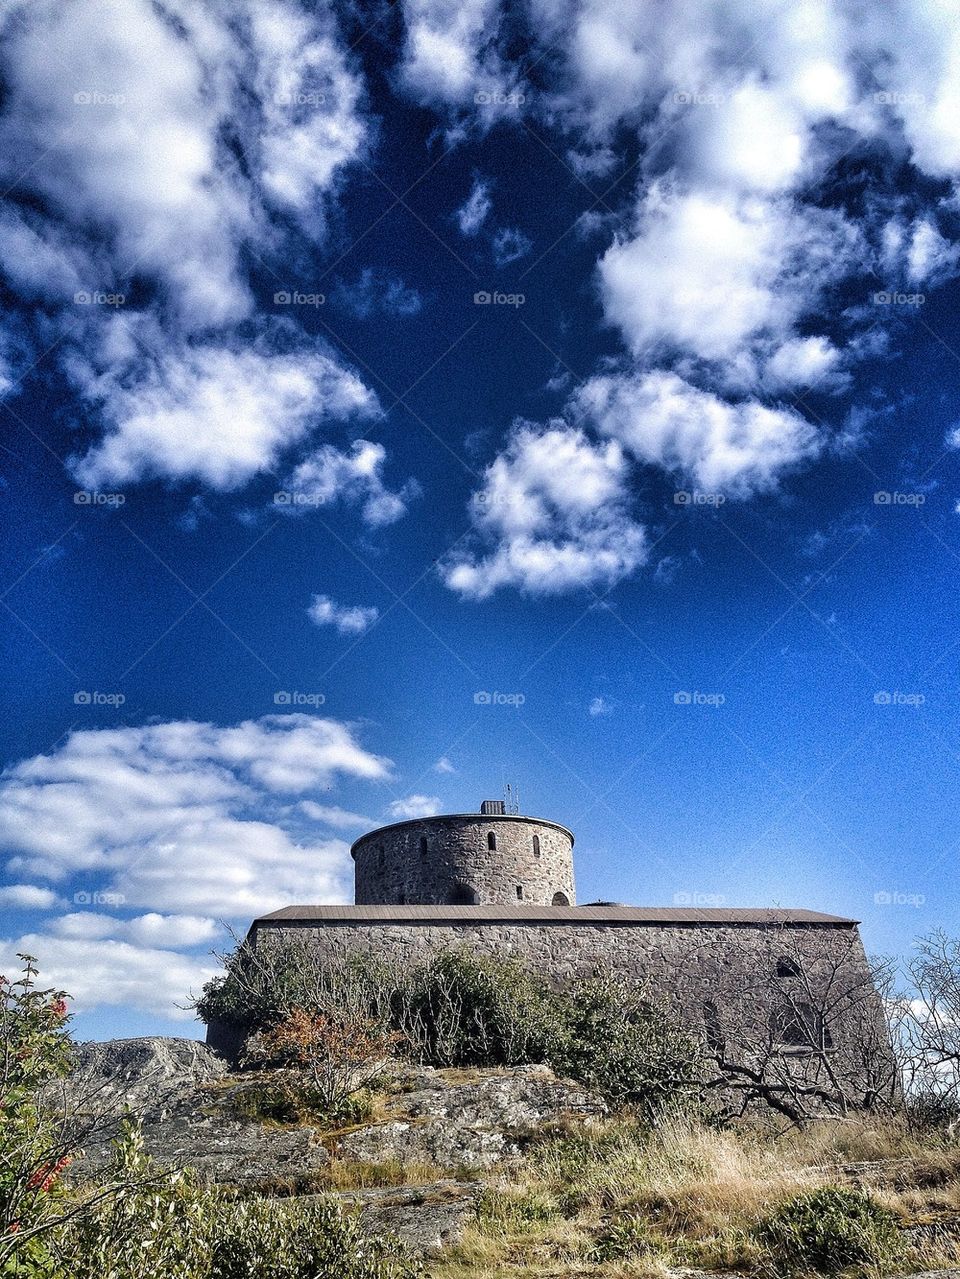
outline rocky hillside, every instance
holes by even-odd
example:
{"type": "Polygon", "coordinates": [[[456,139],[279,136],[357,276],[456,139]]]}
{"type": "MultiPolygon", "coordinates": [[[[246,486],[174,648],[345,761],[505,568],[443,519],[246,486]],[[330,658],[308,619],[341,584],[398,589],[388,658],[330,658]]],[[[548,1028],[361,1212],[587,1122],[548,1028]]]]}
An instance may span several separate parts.
{"type": "MultiPolygon", "coordinates": [[[[307,1124],[287,1125],[242,1117],[251,1110],[245,1097],[263,1088],[262,1076],[231,1073],[221,1058],[197,1041],[156,1037],[81,1044],[77,1071],[84,1093],[96,1095],[105,1112],[120,1116],[126,1106],[142,1120],[146,1150],[166,1167],[190,1166],[211,1182],[236,1185],[264,1194],[336,1193],[359,1208],[371,1231],[396,1233],[420,1252],[430,1252],[459,1239],[467,1222],[475,1216],[485,1172],[520,1158],[524,1140],[543,1125],[583,1121],[606,1113],[604,1102],[540,1066],[471,1072],[414,1067],[394,1071],[391,1088],[371,1120],[332,1130],[307,1124]],[[402,1183],[388,1186],[362,1184],[379,1178],[402,1183]]],[[[107,1124],[74,1169],[74,1176],[94,1178],[109,1163],[112,1124],[107,1124]]]]}
{"type": "Polygon", "coordinates": [[[756,1271],[758,1260],[750,1227],[776,1204],[826,1185],[867,1189],[900,1214],[905,1261],[889,1274],[960,1279],[960,1149],[943,1143],[933,1153],[900,1137],[882,1157],[853,1161],[851,1147],[873,1151],[887,1139],[866,1129],[858,1136],[798,1137],[794,1144],[761,1141],[684,1122],[643,1137],[628,1116],[609,1116],[603,1099],[537,1065],[511,1069],[443,1070],[397,1065],[387,1086],[356,1121],[339,1125],[264,1116],[263,1099],[276,1084],[273,1076],[232,1072],[212,1050],[192,1040],[145,1038],[81,1045],[74,1081],[78,1091],[95,1100],[106,1121],[72,1174],[94,1180],[111,1159],[110,1137],[126,1107],[141,1118],[146,1149],[163,1167],[192,1167],[205,1179],[269,1197],[337,1196],[357,1212],[370,1235],[392,1235],[413,1251],[428,1257],[428,1273],[446,1279],[480,1276],[655,1275],[660,1279],[733,1279],[756,1271]]]}

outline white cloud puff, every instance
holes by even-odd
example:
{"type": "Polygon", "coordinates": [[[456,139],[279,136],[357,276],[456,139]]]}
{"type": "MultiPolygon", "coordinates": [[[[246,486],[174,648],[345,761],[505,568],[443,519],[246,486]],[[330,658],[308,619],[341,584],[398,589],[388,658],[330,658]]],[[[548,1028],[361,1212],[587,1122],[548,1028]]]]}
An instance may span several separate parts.
{"type": "Polygon", "coordinates": [[[594,445],[581,430],[556,422],[542,429],[525,422],[516,425],[504,451],[487,467],[481,491],[473,495],[471,518],[481,544],[491,544],[487,554],[468,552],[448,560],[441,570],[448,585],[465,597],[484,599],[507,585],[535,594],[555,593],[577,588],[612,584],[635,569],[646,557],[646,533],[628,514],[625,485],[627,464],[620,442],[611,440],[594,445]]]}
{"type": "Polygon", "coordinates": [[[38,956],[39,980],[45,986],[66,990],[71,999],[70,1011],[83,1013],[102,1006],[131,1008],[176,1020],[191,1021],[195,1014],[185,1007],[192,992],[198,993],[203,984],[218,973],[216,964],[209,958],[201,959],[169,950],[108,938],[56,937],[33,933],[0,942],[0,962],[8,972],[18,966],[17,953],[32,954],[38,956]]]}
{"type": "Polygon", "coordinates": [[[642,201],[637,236],[614,243],[599,261],[604,313],[621,331],[630,351],[640,359],[673,354],[689,355],[718,364],[717,379],[749,385],[757,381],[759,359],[793,336],[797,321],[814,306],[827,283],[840,280],[851,270],[857,235],[841,216],[816,210],[800,212],[791,205],[752,197],[741,199],[656,186],[642,201]]]}
{"type": "Polygon", "coordinates": [[[407,481],[399,491],[391,491],[385,484],[382,473],[387,453],[382,445],[366,440],[356,440],[347,453],[331,445],[324,445],[306,457],[293,471],[284,484],[284,491],[289,494],[289,505],[285,508],[292,513],[304,512],[342,500],[360,506],[363,520],[373,528],[385,526],[393,523],[404,515],[410,502],[421,491],[415,481],[407,481]]]}
{"type": "Polygon", "coordinates": [[[41,886],[29,884],[11,884],[0,887],[0,904],[16,908],[36,910],[50,910],[60,903],[56,893],[49,889],[41,886]]]}
{"type": "Polygon", "coordinates": [[[460,108],[471,103],[478,93],[493,93],[502,88],[503,69],[496,47],[496,38],[500,22],[499,0],[404,0],[403,9],[406,35],[400,73],[403,84],[419,102],[460,108]]]}
{"type": "Polygon", "coordinates": [[[465,202],[456,212],[456,218],[459,229],[463,236],[469,238],[477,235],[485,222],[492,208],[492,202],[490,192],[490,183],[478,177],[474,181],[470,194],[465,202]]]}
{"type": "Polygon", "coordinates": [[[379,616],[379,609],[374,606],[348,606],[340,604],[327,595],[319,594],[314,596],[311,604],[307,611],[310,618],[317,626],[332,626],[342,635],[359,635],[375,623],[379,616]]]}
{"type": "MultiPolygon", "coordinates": [[[[327,6],[302,7],[291,0],[243,0],[233,8],[128,0],[121,9],[107,0],[87,0],[65,7],[51,0],[8,7],[2,61],[8,91],[0,117],[0,171],[6,180],[41,197],[74,232],[80,244],[95,240],[117,277],[152,276],[187,327],[223,324],[247,314],[253,302],[239,258],[244,244],[265,237],[271,204],[293,209],[319,232],[323,226],[321,197],[343,167],[360,156],[366,131],[358,107],[362,87],[349,66],[327,6]],[[239,139],[248,162],[246,176],[230,150],[239,139]]],[[[86,288],[105,288],[114,282],[100,276],[86,280],[86,288]]]]}
{"type": "Polygon", "coordinates": [[[330,4],[286,0],[240,0],[201,7],[178,0],[129,0],[121,7],[107,0],[79,0],[66,8],[52,0],[13,0],[0,19],[0,65],[5,91],[0,110],[0,274],[22,306],[42,299],[51,309],[32,318],[36,351],[53,349],[84,402],[87,423],[103,435],[72,467],[83,485],[128,484],[151,478],[196,479],[220,489],[236,488],[269,466],[317,424],[375,412],[376,401],[354,372],[286,319],[286,333],[255,316],[248,254],[274,261],[302,234],[321,242],[344,174],[365,154],[368,134],[362,80],[343,42],[330,4]],[[111,318],[90,299],[113,298],[111,318]]]}
{"type": "Polygon", "coordinates": [[[783,472],[817,455],[824,443],[815,428],[792,409],[767,407],[754,400],[732,402],[695,387],[675,374],[660,371],[646,374],[605,374],[589,379],[574,396],[572,408],[603,434],[615,437],[636,460],[677,473],[705,489],[743,498],[775,487],[783,472]]]}
{"type": "MultiPolygon", "coordinates": [[[[837,394],[850,388],[857,363],[877,355],[887,314],[868,302],[878,287],[917,290],[957,276],[960,257],[953,233],[955,197],[904,174],[905,159],[914,166],[913,177],[960,180],[960,20],[932,0],[893,0],[891,7],[855,13],[838,0],[756,5],[745,0],[699,0],[667,6],[625,5],[615,0],[531,0],[528,29],[539,57],[541,88],[527,104],[547,126],[560,128],[570,161],[588,184],[624,165],[638,169],[634,221],[599,254],[597,277],[604,318],[618,331],[626,348],[614,374],[607,367],[573,392],[565,413],[585,432],[584,448],[600,448],[591,432],[618,440],[634,461],[688,476],[694,482],[740,497],[775,489],[785,475],[822,453],[829,437],[780,400],[800,392],[837,394]],[[861,286],[862,302],[850,305],[853,284],[861,286]]],[[[444,575],[463,594],[484,595],[500,585],[552,580],[545,564],[528,573],[530,532],[475,510],[472,518],[494,543],[485,560],[463,559],[444,575]]],[[[446,84],[445,104],[461,108],[486,67],[507,79],[512,26],[505,6],[458,28],[468,47],[458,53],[462,74],[446,84]]],[[[423,0],[424,11],[451,29],[456,16],[438,0],[423,0]]],[[[498,461],[509,471],[522,472],[513,438],[498,461]]],[[[591,579],[590,566],[578,558],[569,584],[591,579]]],[[[613,577],[644,558],[630,553],[613,577]]],[[[558,547],[537,537],[537,553],[558,547]]],[[[593,229],[606,234],[607,222],[594,218],[593,229]]]]}
{"type": "Polygon", "coordinates": [[[433,816],[441,811],[441,802],[439,797],[419,794],[412,794],[404,798],[390,803],[387,810],[390,817],[400,820],[433,816]]]}
{"type": "Polygon", "coordinates": [[[157,912],[182,917],[245,918],[296,900],[342,900],[347,887],[347,846],[338,837],[318,837],[315,827],[293,820],[279,801],[332,785],[340,777],[374,782],[388,777],[389,762],[363,749],[348,726],[312,715],[273,715],[227,727],[188,721],[165,722],[141,727],[73,732],[58,750],[11,765],[0,778],[0,839],[10,854],[10,870],[29,868],[33,875],[61,881],[71,877],[87,899],[104,900],[147,910],[131,935],[142,941],[154,929],[168,945],[176,925],[153,918],[157,912]]]}
{"type": "Polygon", "coordinates": [[[160,341],[150,327],[131,329],[120,318],[113,322],[118,331],[105,333],[95,364],[77,355],[70,359],[67,369],[84,399],[98,407],[108,429],[102,440],[71,464],[76,480],[88,487],[123,484],[151,476],[202,480],[215,490],[233,489],[274,464],[280,454],[324,421],[373,416],[378,410],[377,400],[358,378],[323,349],[270,350],[264,343],[186,343],[176,347],[160,341]]]}

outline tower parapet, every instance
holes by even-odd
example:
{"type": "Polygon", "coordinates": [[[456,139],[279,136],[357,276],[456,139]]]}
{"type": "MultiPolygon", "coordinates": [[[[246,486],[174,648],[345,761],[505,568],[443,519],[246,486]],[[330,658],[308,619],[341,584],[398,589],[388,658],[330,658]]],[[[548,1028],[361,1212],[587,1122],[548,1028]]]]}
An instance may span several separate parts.
{"type": "Polygon", "coordinates": [[[351,850],[355,865],[355,900],[358,905],[475,905],[524,903],[574,906],[575,894],[572,850],[575,836],[564,827],[551,821],[503,812],[500,801],[484,801],[479,813],[441,815],[398,822],[373,831],[356,840],[351,850]]]}

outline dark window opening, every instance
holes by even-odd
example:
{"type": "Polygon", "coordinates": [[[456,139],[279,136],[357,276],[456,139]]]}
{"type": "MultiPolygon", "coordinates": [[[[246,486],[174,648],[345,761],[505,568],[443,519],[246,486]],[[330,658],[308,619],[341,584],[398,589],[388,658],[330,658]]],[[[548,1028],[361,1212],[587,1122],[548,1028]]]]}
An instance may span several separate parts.
{"type": "Polygon", "coordinates": [[[541,854],[540,840],[538,835],[534,833],[532,840],[533,854],[535,858],[539,858],[541,854]]]}
{"type": "Polygon", "coordinates": [[[711,1000],[706,1000],[703,1005],[703,1013],[705,1029],[705,1037],[707,1046],[711,1051],[722,1054],[724,1049],[724,1042],[717,1005],[711,1000]]]}
{"type": "Polygon", "coordinates": [[[406,904],[406,896],[404,892],[398,893],[397,904],[406,904]]]}
{"type": "Polygon", "coordinates": [[[779,978],[798,978],[801,974],[801,970],[799,964],[793,959],[789,957],[782,957],[777,961],[776,970],[776,976],[779,978]]]}
{"type": "Polygon", "coordinates": [[[477,905],[477,894],[470,886],[462,882],[458,882],[453,885],[448,895],[447,902],[454,905],[477,905]]]}
{"type": "Polygon", "coordinates": [[[523,900],[523,890],[522,885],[517,884],[516,889],[516,895],[518,900],[523,900]]]}
{"type": "Polygon", "coordinates": [[[567,907],[570,905],[568,897],[563,892],[556,892],[552,899],[552,905],[556,906],[567,907]]]}
{"type": "Polygon", "coordinates": [[[808,1053],[832,1050],[834,1045],[831,1032],[822,1014],[807,1003],[789,1003],[772,1012],[770,1019],[771,1038],[780,1051],[790,1053],[808,1053]]]}
{"type": "Polygon", "coordinates": [[[426,855],[428,851],[428,845],[426,837],[421,837],[419,843],[420,852],[422,856],[426,855]]]}
{"type": "Polygon", "coordinates": [[[489,851],[495,851],[497,847],[496,835],[493,831],[489,831],[487,837],[487,846],[489,851]]]}

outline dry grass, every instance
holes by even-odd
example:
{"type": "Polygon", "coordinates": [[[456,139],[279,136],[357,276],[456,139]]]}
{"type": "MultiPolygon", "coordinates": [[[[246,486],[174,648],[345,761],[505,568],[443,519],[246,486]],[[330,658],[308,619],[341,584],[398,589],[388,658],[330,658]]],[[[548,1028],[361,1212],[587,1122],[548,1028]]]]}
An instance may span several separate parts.
{"type": "Polygon", "coordinates": [[[750,1231],[760,1218],[795,1195],[824,1186],[852,1183],[842,1170],[846,1165],[884,1161],[886,1167],[866,1170],[861,1183],[908,1225],[927,1225],[930,1237],[914,1243],[903,1272],[950,1265],[959,1255],[949,1231],[960,1219],[960,1146],[935,1138],[925,1141],[892,1127],[859,1123],[815,1125],[802,1133],[778,1134],[769,1128],[749,1127],[719,1131],[677,1115],[650,1132],[626,1119],[604,1121],[555,1133],[532,1144],[523,1165],[485,1193],[479,1216],[460,1246],[431,1266],[432,1279],[548,1279],[599,1275],[632,1279],[661,1279],[679,1267],[750,1272],[761,1267],[762,1257],[750,1231]]]}
{"type": "Polygon", "coordinates": [[[436,1164],[425,1162],[419,1163],[390,1160],[379,1162],[363,1162],[333,1159],[316,1173],[317,1188],[344,1191],[374,1188],[384,1188],[431,1184],[449,1178],[450,1172],[436,1164]]]}

